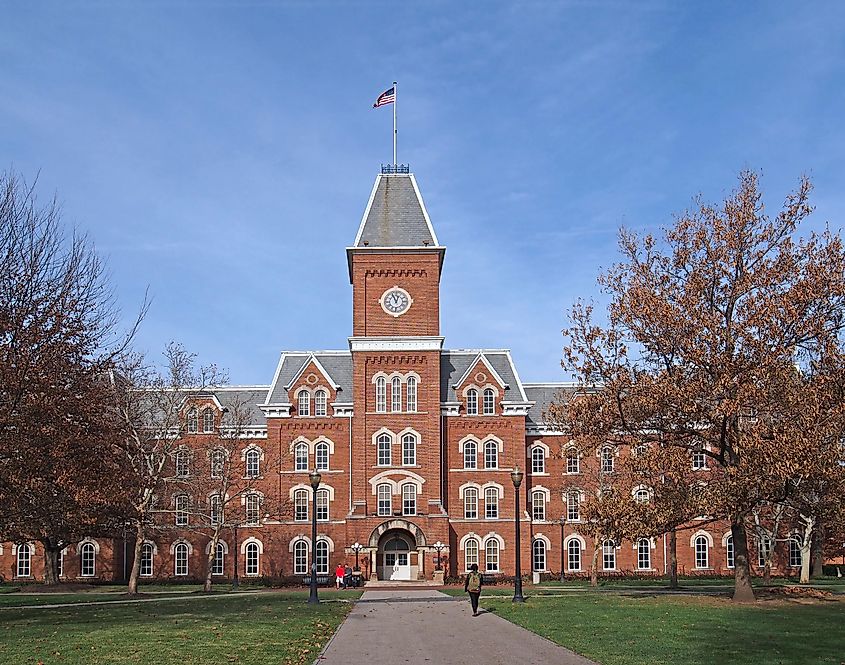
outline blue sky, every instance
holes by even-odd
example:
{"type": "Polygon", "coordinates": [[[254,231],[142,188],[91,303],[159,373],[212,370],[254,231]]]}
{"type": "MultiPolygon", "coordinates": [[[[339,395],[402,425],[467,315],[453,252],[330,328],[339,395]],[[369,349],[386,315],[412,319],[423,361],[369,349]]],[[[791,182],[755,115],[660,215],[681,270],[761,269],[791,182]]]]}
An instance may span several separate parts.
{"type": "Polygon", "coordinates": [[[447,347],[511,347],[523,380],[568,380],[559,366],[567,309],[577,297],[600,297],[594,282],[599,270],[615,261],[618,226],[656,231],[699,194],[718,201],[733,187],[740,168],[761,170],[768,204],[775,209],[804,172],[815,181],[813,226],[841,227],[845,210],[845,4],[838,2],[482,2],[9,2],[0,25],[0,160],[32,180],[40,169],[39,190],[44,199],[57,192],[67,221],[90,233],[109,264],[121,308],[130,320],[148,287],[154,301],[136,341],[155,357],[171,338],[229,370],[232,383],[268,383],[282,349],[346,348],[351,328],[351,296],[343,249],[352,242],[380,163],[391,161],[391,107],[372,110],[373,99],[395,79],[399,81],[399,156],[415,173],[441,243],[448,247],[442,281],[441,319],[447,347]]]}

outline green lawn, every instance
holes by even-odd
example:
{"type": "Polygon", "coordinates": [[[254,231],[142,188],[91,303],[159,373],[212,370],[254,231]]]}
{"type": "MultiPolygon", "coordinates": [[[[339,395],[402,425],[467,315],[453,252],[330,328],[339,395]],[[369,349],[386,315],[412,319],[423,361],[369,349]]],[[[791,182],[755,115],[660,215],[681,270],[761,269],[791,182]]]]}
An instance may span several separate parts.
{"type": "Polygon", "coordinates": [[[524,604],[515,604],[507,599],[482,596],[482,607],[605,665],[677,664],[692,665],[710,665],[717,663],[736,665],[841,665],[845,661],[845,603],[839,599],[808,604],[781,600],[737,605],[724,598],[664,596],[631,597],[612,594],[572,594],[565,597],[532,597],[524,604]]]}
{"type": "MultiPolygon", "coordinates": [[[[42,663],[46,665],[75,663],[102,664],[155,663],[159,665],[189,665],[235,663],[244,665],[272,663],[311,663],[352,607],[347,602],[325,602],[315,607],[306,604],[307,592],[260,592],[242,596],[191,597],[186,599],[144,603],[50,609],[0,609],[0,663],[42,663]]],[[[343,593],[327,592],[322,597],[327,600],[357,597],[360,593],[351,591],[343,593]]]]}

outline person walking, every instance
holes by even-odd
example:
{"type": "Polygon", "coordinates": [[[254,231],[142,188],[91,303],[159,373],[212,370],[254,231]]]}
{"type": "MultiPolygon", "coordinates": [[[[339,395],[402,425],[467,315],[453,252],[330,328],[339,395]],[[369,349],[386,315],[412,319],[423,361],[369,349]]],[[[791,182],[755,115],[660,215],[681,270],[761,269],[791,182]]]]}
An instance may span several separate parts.
{"type": "Polygon", "coordinates": [[[478,570],[478,564],[472,564],[470,570],[465,579],[465,590],[469,595],[474,617],[478,615],[478,606],[481,589],[483,582],[483,576],[478,570]]]}
{"type": "Polygon", "coordinates": [[[338,563],[335,573],[336,575],[336,589],[339,590],[344,582],[344,566],[340,563],[338,563]]]}

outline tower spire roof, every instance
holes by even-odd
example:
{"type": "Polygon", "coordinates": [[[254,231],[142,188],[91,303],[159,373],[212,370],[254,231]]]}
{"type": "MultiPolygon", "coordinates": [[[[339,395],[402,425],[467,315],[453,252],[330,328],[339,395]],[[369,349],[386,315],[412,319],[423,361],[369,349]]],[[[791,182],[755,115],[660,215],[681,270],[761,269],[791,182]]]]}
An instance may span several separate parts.
{"type": "Polygon", "coordinates": [[[407,173],[381,173],[377,177],[354,243],[354,248],[407,247],[438,247],[438,241],[413,174],[407,173]]]}

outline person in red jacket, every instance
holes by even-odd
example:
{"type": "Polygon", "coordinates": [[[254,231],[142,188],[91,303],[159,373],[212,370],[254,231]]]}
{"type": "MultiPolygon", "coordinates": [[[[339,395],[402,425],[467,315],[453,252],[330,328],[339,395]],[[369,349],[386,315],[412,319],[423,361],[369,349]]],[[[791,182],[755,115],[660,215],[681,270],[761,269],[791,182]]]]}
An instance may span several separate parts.
{"type": "Polygon", "coordinates": [[[336,575],[336,588],[339,590],[343,584],[344,580],[344,566],[340,563],[338,563],[335,573],[336,575]]]}

